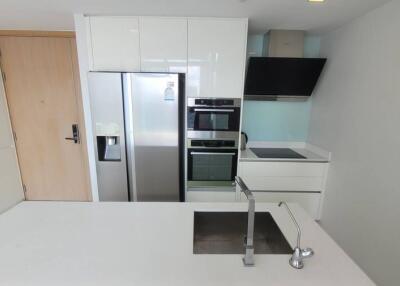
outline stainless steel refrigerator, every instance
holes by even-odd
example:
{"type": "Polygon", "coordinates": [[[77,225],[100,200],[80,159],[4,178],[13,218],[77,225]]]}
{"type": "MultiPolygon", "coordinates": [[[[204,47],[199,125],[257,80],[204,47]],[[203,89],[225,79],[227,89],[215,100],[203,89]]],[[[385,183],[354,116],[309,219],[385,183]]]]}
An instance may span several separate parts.
{"type": "Polygon", "coordinates": [[[180,74],[158,73],[133,73],[89,72],[89,88],[94,136],[99,196],[101,201],[183,201],[183,162],[184,76],[180,74]]]}

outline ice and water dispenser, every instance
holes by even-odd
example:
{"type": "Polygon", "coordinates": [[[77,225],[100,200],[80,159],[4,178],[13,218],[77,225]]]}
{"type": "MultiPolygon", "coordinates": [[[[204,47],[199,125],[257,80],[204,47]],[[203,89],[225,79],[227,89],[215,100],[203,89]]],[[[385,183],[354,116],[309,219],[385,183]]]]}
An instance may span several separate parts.
{"type": "Polygon", "coordinates": [[[98,160],[101,161],[121,161],[121,151],[120,136],[97,136],[97,142],[98,160]]]}

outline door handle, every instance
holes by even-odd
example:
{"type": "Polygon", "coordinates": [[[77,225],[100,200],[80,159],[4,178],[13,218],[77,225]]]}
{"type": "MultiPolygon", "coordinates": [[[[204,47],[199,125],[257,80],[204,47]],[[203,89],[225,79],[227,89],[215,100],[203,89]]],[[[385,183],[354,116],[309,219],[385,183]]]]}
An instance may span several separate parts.
{"type": "Polygon", "coordinates": [[[69,140],[74,141],[75,144],[80,144],[80,137],[78,124],[72,124],[72,131],[73,137],[66,137],[65,140],[69,140]]]}

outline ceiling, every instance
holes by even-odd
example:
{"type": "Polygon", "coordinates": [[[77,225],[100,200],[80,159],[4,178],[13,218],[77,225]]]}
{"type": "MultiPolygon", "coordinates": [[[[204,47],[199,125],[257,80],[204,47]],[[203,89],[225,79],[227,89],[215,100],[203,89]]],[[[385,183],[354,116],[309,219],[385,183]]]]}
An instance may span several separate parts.
{"type": "Polygon", "coordinates": [[[122,15],[193,16],[240,17],[248,17],[250,33],[263,33],[270,29],[300,29],[315,33],[322,33],[333,29],[389,1],[390,0],[327,0],[323,3],[310,3],[305,0],[61,0],[0,0],[0,29],[64,30],[73,30],[73,13],[122,15]]]}

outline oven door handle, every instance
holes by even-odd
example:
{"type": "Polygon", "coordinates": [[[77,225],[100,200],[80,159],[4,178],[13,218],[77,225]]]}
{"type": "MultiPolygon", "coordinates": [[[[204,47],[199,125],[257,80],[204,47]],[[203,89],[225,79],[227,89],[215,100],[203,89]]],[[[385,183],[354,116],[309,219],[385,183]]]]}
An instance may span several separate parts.
{"type": "Polygon", "coordinates": [[[232,113],[236,110],[232,109],[203,109],[198,108],[194,109],[194,112],[225,112],[232,113]]]}
{"type": "Polygon", "coordinates": [[[237,154],[235,153],[231,153],[215,152],[190,152],[191,155],[225,155],[234,156],[237,154]]]}

